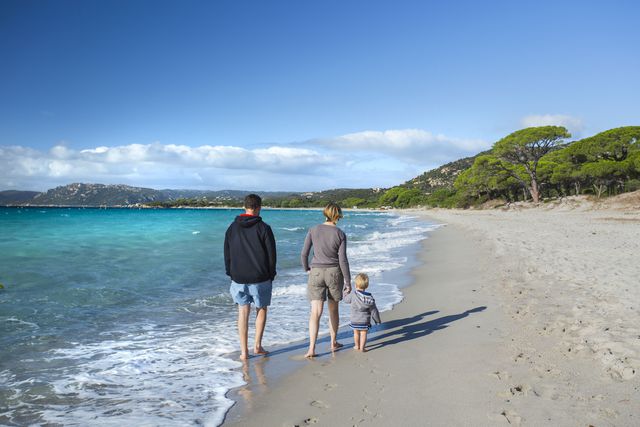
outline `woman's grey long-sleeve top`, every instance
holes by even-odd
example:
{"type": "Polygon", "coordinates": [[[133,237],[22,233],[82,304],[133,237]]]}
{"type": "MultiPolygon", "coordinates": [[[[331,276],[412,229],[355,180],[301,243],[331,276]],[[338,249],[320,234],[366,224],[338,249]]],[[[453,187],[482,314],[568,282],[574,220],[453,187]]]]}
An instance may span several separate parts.
{"type": "Polygon", "coordinates": [[[302,265],[305,271],[310,270],[308,259],[312,246],[314,254],[310,267],[318,267],[322,268],[339,266],[343,275],[345,285],[350,285],[351,282],[349,264],[346,253],[347,249],[347,236],[341,229],[336,226],[320,224],[310,229],[305,239],[301,255],[301,259],[302,265]]]}

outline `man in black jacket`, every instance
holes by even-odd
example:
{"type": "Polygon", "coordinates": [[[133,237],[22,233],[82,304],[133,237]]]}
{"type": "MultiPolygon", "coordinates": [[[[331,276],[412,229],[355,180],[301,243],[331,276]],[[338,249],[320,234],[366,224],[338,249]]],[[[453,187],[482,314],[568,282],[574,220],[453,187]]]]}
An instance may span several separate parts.
{"type": "Polygon", "coordinates": [[[261,343],[267,316],[267,308],[270,304],[272,292],[272,282],[276,275],[276,250],[275,239],[270,226],[265,223],[259,215],[261,208],[261,199],[258,195],[250,194],[244,198],[245,213],[237,216],[226,232],[224,246],[224,254],[226,273],[232,279],[230,291],[235,302],[238,306],[238,328],[241,350],[240,358],[244,360],[248,359],[248,327],[251,302],[256,305],[256,329],[254,353],[258,355],[263,355],[267,354],[261,343]]]}

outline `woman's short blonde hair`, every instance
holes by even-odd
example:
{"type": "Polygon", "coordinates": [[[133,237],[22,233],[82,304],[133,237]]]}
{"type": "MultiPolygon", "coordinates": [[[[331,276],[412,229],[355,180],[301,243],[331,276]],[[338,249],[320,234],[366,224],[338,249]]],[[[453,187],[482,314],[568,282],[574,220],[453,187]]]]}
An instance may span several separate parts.
{"type": "Polygon", "coordinates": [[[337,223],[339,219],[343,217],[342,211],[340,207],[335,203],[331,202],[325,207],[323,213],[327,220],[328,221],[335,223],[337,223]]]}
{"type": "Polygon", "coordinates": [[[369,279],[367,274],[363,273],[359,273],[355,278],[355,284],[357,289],[361,289],[363,290],[368,288],[369,283],[369,279]]]}

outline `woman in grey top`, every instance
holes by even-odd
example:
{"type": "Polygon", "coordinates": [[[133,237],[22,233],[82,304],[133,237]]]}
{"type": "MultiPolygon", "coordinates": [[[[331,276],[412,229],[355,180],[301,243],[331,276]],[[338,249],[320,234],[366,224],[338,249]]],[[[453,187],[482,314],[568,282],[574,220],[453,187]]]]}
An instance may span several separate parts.
{"type": "Polygon", "coordinates": [[[348,294],[351,290],[351,282],[348,259],[346,254],[347,244],[346,234],[335,225],[343,215],[340,207],[334,203],[329,203],[324,210],[325,222],[310,229],[305,239],[301,255],[301,259],[304,270],[309,273],[307,293],[311,306],[311,311],[309,321],[309,333],[310,341],[309,348],[305,356],[309,358],[316,356],[315,349],[319,326],[319,321],[323,312],[324,300],[328,301],[329,318],[331,341],[331,350],[335,350],[343,346],[336,339],[339,320],[339,314],[338,303],[342,299],[343,289],[348,294]],[[310,267],[308,259],[312,246],[314,254],[310,267]]]}

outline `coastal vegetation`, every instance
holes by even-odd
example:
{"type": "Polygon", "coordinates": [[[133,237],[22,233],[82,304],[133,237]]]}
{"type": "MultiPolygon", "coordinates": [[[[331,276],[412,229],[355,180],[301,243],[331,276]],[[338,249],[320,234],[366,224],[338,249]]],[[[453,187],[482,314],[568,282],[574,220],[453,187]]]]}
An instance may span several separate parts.
{"type": "Polygon", "coordinates": [[[454,180],[418,197],[410,197],[409,192],[415,188],[412,182],[387,190],[383,196],[397,196],[393,201],[393,207],[402,207],[408,196],[412,206],[421,205],[435,207],[468,207],[482,204],[488,201],[512,202],[524,200],[540,201],[564,196],[588,194],[599,198],[605,195],[612,195],[640,189],[640,126],[630,126],[611,129],[590,137],[571,142],[565,142],[571,136],[564,127],[545,126],[521,129],[496,142],[491,150],[474,157],[469,167],[457,171],[454,180]]]}

